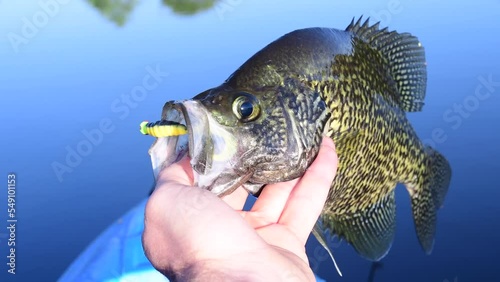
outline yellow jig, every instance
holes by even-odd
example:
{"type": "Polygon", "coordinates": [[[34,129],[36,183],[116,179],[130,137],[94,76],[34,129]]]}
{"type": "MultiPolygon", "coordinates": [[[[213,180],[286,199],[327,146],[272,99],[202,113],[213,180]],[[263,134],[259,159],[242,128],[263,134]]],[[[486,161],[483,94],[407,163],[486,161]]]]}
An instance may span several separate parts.
{"type": "Polygon", "coordinates": [[[153,122],[143,121],[140,125],[140,132],[145,135],[150,135],[158,138],[160,137],[164,137],[177,136],[187,134],[187,130],[186,126],[176,122],[165,120],[159,120],[161,121],[153,122]]]}

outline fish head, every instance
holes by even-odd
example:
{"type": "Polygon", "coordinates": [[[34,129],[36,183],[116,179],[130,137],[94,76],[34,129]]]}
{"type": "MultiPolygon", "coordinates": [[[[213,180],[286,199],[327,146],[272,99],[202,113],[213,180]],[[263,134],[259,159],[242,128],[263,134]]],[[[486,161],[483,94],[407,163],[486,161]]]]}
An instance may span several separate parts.
{"type": "Polygon", "coordinates": [[[302,89],[303,93],[298,93],[298,89],[294,84],[255,88],[233,87],[225,83],[220,86],[201,93],[192,99],[178,102],[168,101],[163,108],[162,119],[174,121],[186,125],[188,134],[180,136],[158,138],[150,150],[155,178],[160,170],[188,154],[191,160],[195,185],[211,191],[220,196],[227,195],[242,186],[254,195],[266,184],[290,180],[302,175],[317,153],[326,115],[324,102],[317,96],[302,89]]]}

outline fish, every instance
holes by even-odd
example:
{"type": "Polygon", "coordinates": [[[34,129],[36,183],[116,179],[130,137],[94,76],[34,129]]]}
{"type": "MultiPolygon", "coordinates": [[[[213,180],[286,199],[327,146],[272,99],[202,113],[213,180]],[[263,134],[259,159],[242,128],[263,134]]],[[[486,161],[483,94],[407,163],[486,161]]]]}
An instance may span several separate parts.
{"type": "Polygon", "coordinates": [[[407,113],[422,111],[426,94],[427,76],[425,50],[418,38],[410,34],[380,28],[380,23],[370,25],[369,18],[364,21],[353,19],[345,30],[317,27],[300,29],[290,32],[275,40],[253,55],[221,84],[184,101],[167,101],[163,108],[161,120],[173,121],[186,126],[188,133],[180,136],[164,136],[156,139],[149,151],[155,176],[165,167],[187,155],[191,158],[195,185],[212,192],[221,197],[229,194],[241,186],[257,197],[265,185],[301,177],[317,155],[324,134],[334,140],[338,157],[338,169],[319,219],[312,232],[333,258],[327,237],[335,234],[346,240],[360,256],[372,261],[379,261],[389,252],[394,238],[396,217],[395,188],[398,183],[404,184],[409,194],[417,238],[423,250],[428,254],[432,252],[436,230],[437,210],[443,206],[452,175],[450,164],[442,154],[421,141],[407,118],[407,113]]]}

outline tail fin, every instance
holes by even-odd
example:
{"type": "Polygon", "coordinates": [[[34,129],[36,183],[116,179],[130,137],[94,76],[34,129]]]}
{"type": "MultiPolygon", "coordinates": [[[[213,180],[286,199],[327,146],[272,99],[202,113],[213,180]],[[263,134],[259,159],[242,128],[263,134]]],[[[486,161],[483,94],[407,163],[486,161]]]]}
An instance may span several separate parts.
{"type": "Polygon", "coordinates": [[[451,168],[447,160],[437,151],[430,147],[426,147],[425,151],[427,156],[427,167],[425,175],[419,178],[416,183],[406,184],[407,188],[410,193],[414,220],[417,234],[420,244],[427,254],[431,253],[433,248],[436,225],[436,212],[443,204],[447,192],[451,177],[451,168]]]}
{"type": "Polygon", "coordinates": [[[433,198],[435,201],[435,205],[437,209],[441,208],[448,190],[451,177],[451,168],[448,162],[445,157],[428,145],[426,148],[426,152],[430,160],[431,166],[432,177],[433,185],[431,190],[433,194],[433,198]]]}

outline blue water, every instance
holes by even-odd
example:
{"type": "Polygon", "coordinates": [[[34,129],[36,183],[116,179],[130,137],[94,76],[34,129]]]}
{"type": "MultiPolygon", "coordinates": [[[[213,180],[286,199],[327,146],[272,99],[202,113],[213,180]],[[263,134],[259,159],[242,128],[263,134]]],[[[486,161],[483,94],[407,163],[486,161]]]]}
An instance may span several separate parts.
{"type": "MultiPolygon", "coordinates": [[[[114,1],[134,4],[103,13],[90,3],[103,1],[62,0],[16,1],[0,0],[0,93],[1,147],[0,179],[6,179],[0,190],[0,281],[54,281],[88,244],[107,226],[146,196],[154,182],[147,150],[153,140],[137,132],[140,121],[158,119],[165,100],[185,99],[220,83],[251,55],[281,35],[298,28],[320,26],[344,29],[352,18],[363,14],[382,21],[382,25],[418,36],[425,46],[428,64],[428,85],[424,112],[408,114],[419,135],[445,155],[453,166],[453,178],[445,205],[438,215],[438,227],[434,252],[429,257],[421,251],[415,236],[408,195],[402,187],[397,189],[398,217],[396,238],[391,251],[373,274],[373,281],[498,281],[500,215],[498,174],[500,154],[500,111],[500,2],[487,0],[479,2],[439,1],[293,1],[219,0],[214,6],[191,15],[180,14],[159,0],[143,1],[114,1]],[[16,173],[16,275],[7,274],[7,175],[10,171],[16,173]]],[[[311,264],[320,276],[330,281],[368,281],[372,264],[362,259],[345,242],[333,251],[345,276],[339,279],[332,265],[313,241],[308,246],[311,264]]]]}

